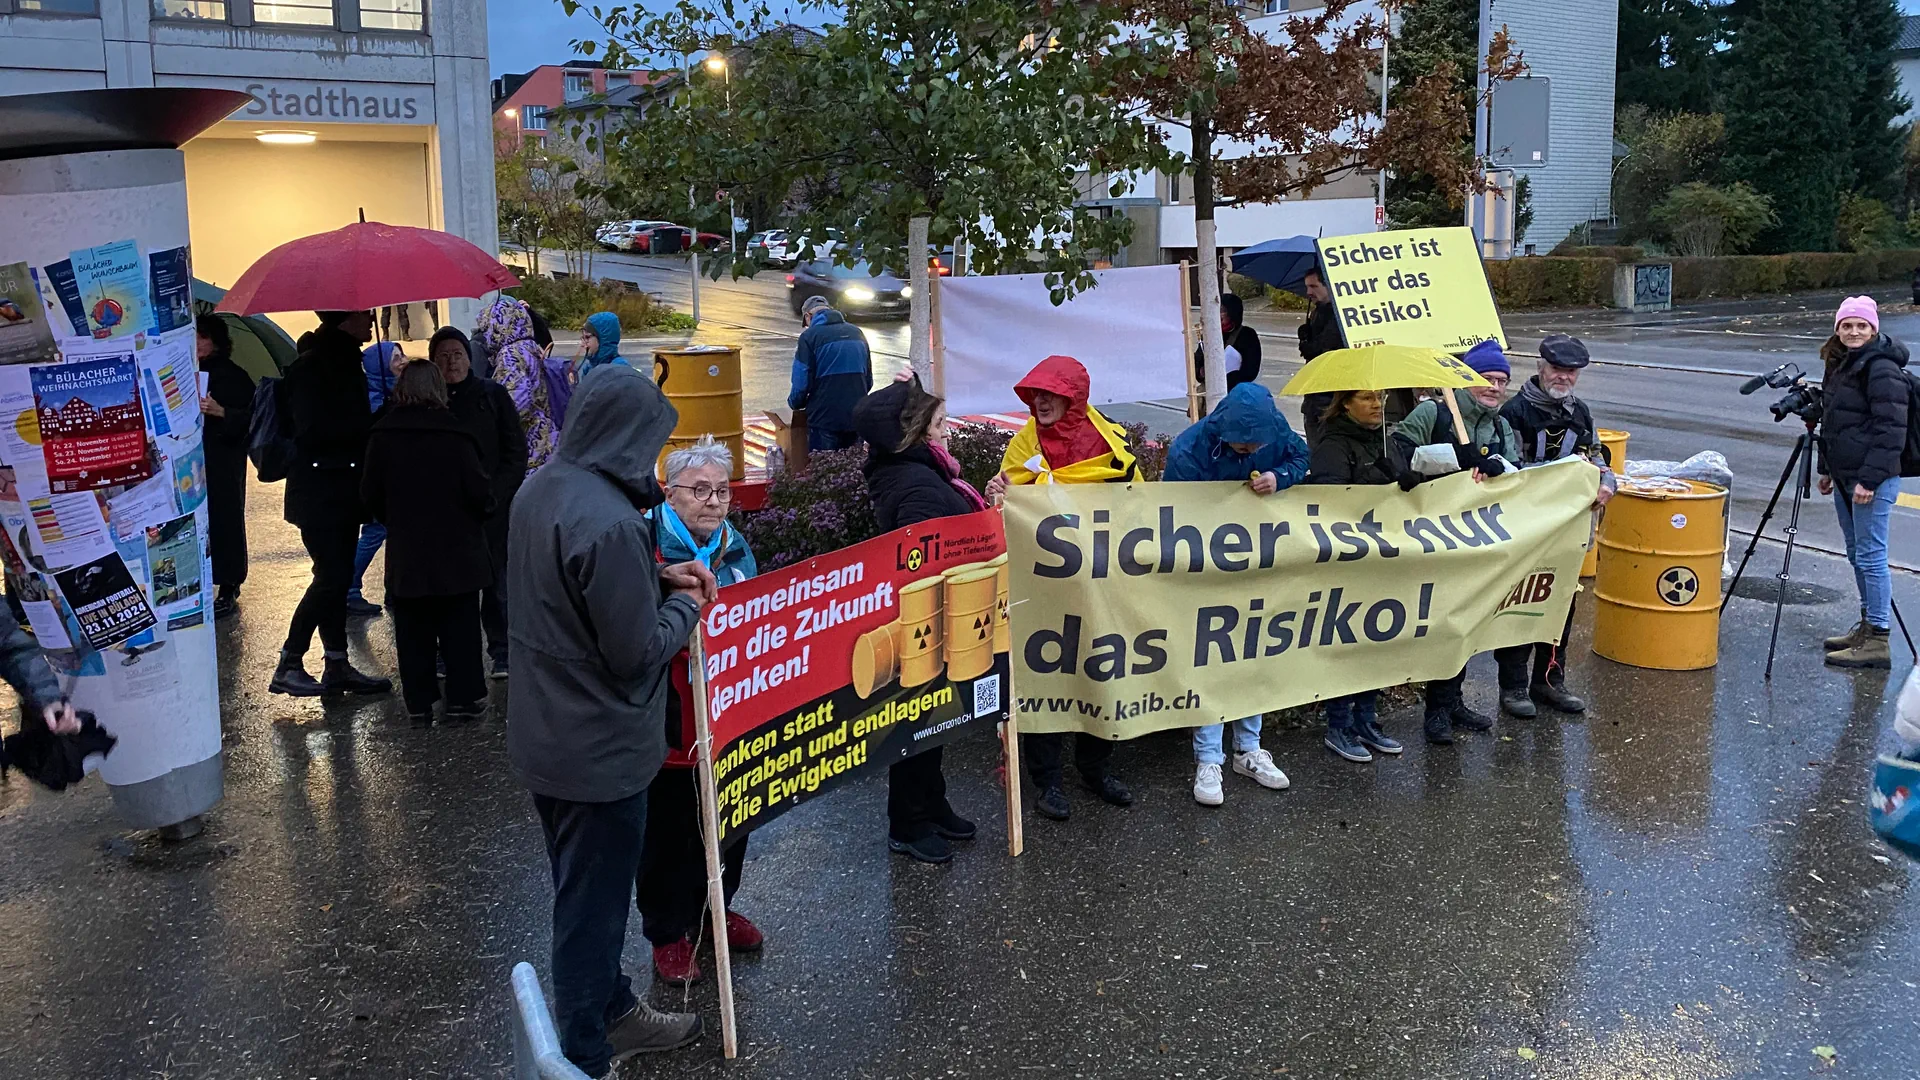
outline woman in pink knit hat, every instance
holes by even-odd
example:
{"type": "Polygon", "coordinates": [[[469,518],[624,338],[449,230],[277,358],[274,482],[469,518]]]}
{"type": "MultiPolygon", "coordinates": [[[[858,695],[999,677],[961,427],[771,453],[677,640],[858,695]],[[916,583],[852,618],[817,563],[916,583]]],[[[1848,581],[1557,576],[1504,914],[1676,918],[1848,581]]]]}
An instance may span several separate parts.
{"type": "Polygon", "coordinates": [[[1825,640],[1827,665],[1852,668],[1888,668],[1892,598],[1887,553],[1891,513],[1899,494],[1903,454],[1907,440],[1910,385],[1905,369],[1910,354],[1904,345],[1881,332],[1877,306],[1870,296],[1847,297],[1835,315],[1835,335],[1824,345],[1826,409],[1821,424],[1819,486],[1822,495],[1832,495],[1861,598],[1861,621],[1847,634],[1825,640]]]}

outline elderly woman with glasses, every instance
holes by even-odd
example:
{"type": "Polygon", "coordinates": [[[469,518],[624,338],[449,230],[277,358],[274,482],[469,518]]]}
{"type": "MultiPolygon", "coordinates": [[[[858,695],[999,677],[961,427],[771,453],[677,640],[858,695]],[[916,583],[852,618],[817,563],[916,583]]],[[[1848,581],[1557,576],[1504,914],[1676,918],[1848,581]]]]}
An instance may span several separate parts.
{"type": "MultiPolygon", "coordinates": [[[[649,790],[643,860],[637,880],[636,899],[645,935],[652,944],[654,966],[659,979],[673,985],[688,985],[703,978],[694,951],[706,894],[706,870],[694,775],[695,723],[688,674],[688,654],[683,651],[673,662],[667,713],[668,757],[649,790]]],[[[723,587],[756,575],[756,561],[744,537],[726,520],[731,501],[732,454],[726,446],[705,435],[695,445],[670,452],[665,463],[667,502],[654,510],[656,536],[667,565],[699,559],[723,587]]],[[[758,951],[763,945],[762,933],[747,919],[729,910],[725,916],[729,946],[736,952],[758,951]]],[[[740,884],[747,839],[742,834],[722,853],[724,890],[729,905],[740,884]]]]}

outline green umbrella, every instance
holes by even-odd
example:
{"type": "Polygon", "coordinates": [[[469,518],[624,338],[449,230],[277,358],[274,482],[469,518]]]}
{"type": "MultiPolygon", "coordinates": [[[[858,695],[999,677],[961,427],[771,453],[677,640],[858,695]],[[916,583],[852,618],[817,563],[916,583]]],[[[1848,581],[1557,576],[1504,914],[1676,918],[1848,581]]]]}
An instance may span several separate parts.
{"type": "MultiPolygon", "coordinates": [[[[286,367],[292,364],[297,355],[295,343],[280,327],[265,316],[244,316],[220,312],[219,317],[227,323],[232,341],[232,359],[257,382],[262,377],[281,377],[286,367]]],[[[212,313],[215,306],[226,295],[224,290],[195,278],[192,282],[192,298],[196,315],[212,313]]]]}

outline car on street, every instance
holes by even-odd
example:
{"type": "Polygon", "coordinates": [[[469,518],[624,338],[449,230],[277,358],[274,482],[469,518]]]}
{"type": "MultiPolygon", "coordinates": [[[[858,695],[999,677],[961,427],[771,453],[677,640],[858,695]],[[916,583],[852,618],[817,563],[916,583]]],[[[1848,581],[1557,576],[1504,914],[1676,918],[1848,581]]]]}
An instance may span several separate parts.
{"type": "Polygon", "coordinates": [[[759,233],[749,240],[746,253],[748,257],[762,264],[781,267],[784,263],[788,234],[784,229],[775,229],[759,233]]]}
{"type": "Polygon", "coordinates": [[[595,238],[600,245],[610,250],[622,250],[626,242],[634,231],[649,223],[639,220],[606,222],[596,230],[595,238]]]}
{"type": "Polygon", "coordinates": [[[815,295],[826,296],[846,317],[905,318],[910,310],[911,288],[903,279],[868,262],[858,262],[851,266],[838,265],[825,257],[802,263],[786,276],[791,310],[797,315],[808,298],[815,295]]]}

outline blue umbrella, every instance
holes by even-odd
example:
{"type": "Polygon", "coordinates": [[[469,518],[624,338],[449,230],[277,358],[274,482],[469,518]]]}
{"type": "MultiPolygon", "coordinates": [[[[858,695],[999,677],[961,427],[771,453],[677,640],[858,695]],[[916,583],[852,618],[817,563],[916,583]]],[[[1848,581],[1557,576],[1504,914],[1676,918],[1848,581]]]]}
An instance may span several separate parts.
{"type": "Polygon", "coordinates": [[[1315,237],[1299,235],[1291,237],[1266,241],[1235,252],[1231,257],[1232,271],[1277,288],[1305,296],[1304,278],[1306,273],[1318,267],[1318,257],[1315,237]]]}

